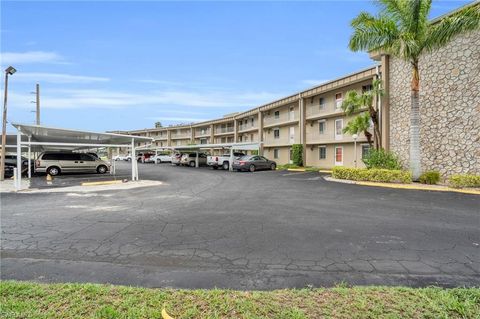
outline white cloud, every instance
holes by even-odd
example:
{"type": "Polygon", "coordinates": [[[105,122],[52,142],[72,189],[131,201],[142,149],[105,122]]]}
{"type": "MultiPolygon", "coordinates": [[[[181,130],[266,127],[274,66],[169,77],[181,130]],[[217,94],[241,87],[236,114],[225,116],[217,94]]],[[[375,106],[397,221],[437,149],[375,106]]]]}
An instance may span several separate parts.
{"type": "Polygon", "coordinates": [[[105,77],[97,77],[87,76],[75,75],[56,73],[17,73],[15,76],[15,81],[35,81],[51,83],[81,83],[102,82],[106,82],[111,80],[105,77]]]}
{"type": "Polygon", "coordinates": [[[149,117],[148,119],[156,121],[167,121],[182,122],[186,123],[193,122],[200,122],[210,120],[205,118],[184,117],[165,117],[159,116],[157,117],[149,117]]]}
{"type": "Polygon", "coordinates": [[[302,83],[303,84],[311,86],[319,85],[329,81],[330,80],[322,79],[306,79],[301,81],[302,83]]]}
{"type": "Polygon", "coordinates": [[[2,52],[0,55],[0,61],[2,65],[13,64],[41,63],[45,63],[66,64],[65,59],[60,55],[54,52],[36,51],[29,51],[27,52],[2,52]]]}
{"type": "MultiPolygon", "coordinates": [[[[235,108],[235,110],[257,106],[279,98],[282,95],[266,92],[247,92],[243,93],[226,91],[211,91],[197,92],[178,90],[154,91],[139,93],[134,93],[117,91],[99,90],[85,90],[73,89],[71,90],[49,90],[47,94],[42,95],[42,108],[63,109],[86,108],[115,108],[138,107],[152,106],[159,107],[166,111],[181,108],[186,111],[190,108],[235,108]]],[[[11,92],[11,98],[12,104],[15,104],[19,107],[30,107],[29,103],[31,96],[27,94],[22,95],[11,92]]]]}

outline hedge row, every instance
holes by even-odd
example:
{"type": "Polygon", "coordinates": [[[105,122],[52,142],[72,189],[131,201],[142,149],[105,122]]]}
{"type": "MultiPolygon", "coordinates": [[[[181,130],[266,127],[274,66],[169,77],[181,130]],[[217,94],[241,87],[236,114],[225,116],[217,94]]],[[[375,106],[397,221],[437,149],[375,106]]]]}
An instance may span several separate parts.
{"type": "Polygon", "coordinates": [[[480,187],[480,175],[454,175],[449,178],[448,182],[449,186],[454,188],[471,187],[480,187]]]}
{"type": "Polygon", "coordinates": [[[410,172],[399,170],[377,169],[363,169],[357,168],[335,167],[333,170],[332,175],[334,178],[351,180],[358,181],[388,182],[407,183],[412,183],[412,176],[410,172]]]}

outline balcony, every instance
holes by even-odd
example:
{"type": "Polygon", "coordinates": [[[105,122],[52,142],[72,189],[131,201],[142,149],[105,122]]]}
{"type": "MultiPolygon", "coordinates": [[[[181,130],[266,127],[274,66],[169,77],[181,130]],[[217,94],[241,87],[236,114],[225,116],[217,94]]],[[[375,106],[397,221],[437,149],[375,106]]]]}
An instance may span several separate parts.
{"type": "Polygon", "coordinates": [[[172,133],[171,138],[172,139],[190,139],[191,137],[191,133],[189,132],[187,133],[172,133]]]}
{"type": "Polygon", "coordinates": [[[206,129],[202,130],[195,130],[195,137],[211,136],[210,135],[211,130],[209,129],[206,129]]]}
{"type": "Polygon", "coordinates": [[[238,128],[239,132],[244,132],[258,130],[256,123],[252,126],[251,123],[249,123],[247,124],[239,125],[238,128]]]}
{"type": "Polygon", "coordinates": [[[234,128],[233,126],[231,127],[220,127],[215,129],[215,133],[216,135],[221,134],[227,134],[232,133],[234,132],[234,128]]]}
{"type": "MultiPolygon", "coordinates": [[[[306,136],[306,144],[324,144],[347,143],[353,143],[354,141],[351,135],[347,134],[343,134],[339,136],[335,136],[334,131],[330,130],[322,134],[319,133],[318,130],[314,131],[308,131],[307,129],[306,136]]],[[[357,139],[357,143],[365,143],[366,139],[363,134],[359,134],[359,136],[357,139]]]]}
{"type": "Polygon", "coordinates": [[[306,117],[315,116],[326,112],[330,108],[329,104],[325,103],[321,104],[312,104],[307,106],[306,111],[306,117]]]}
{"type": "Polygon", "coordinates": [[[288,112],[282,112],[279,117],[275,117],[275,115],[271,115],[264,118],[264,127],[269,127],[279,125],[283,125],[298,122],[299,118],[299,114],[296,112],[292,113],[288,112]]]}
{"type": "Polygon", "coordinates": [[[288,136],[288,134],[285,134],[285,136],[281,136],[278,138],[274,138],[273,135],[267,136],[264,141],[264,146],[268,147],[275,146],[280,146],[296,144],[300,143],[299,133],[292,136],[288,136]]]}

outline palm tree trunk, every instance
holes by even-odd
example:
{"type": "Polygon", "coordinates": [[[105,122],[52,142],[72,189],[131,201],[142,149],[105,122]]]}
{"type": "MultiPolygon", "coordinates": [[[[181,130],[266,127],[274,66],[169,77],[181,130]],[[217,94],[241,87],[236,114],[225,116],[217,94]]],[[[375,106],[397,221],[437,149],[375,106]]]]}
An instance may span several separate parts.
{"type": "Polygon", "coordinates": [[[371,147],[373,143],[372,142],[372,134],[367,130],[365,130],[364,133],[365,136],[370,147],[371,147]]]}
{"type": "Polygon", "coordinates": [[[374,109],[374,107],[373,106],[369,106],[369,111],[370,117],[373,123],[373,129],[374,135],[373,133],[375,148],[377,149],[381,148],[381,137],[379,128],[378,111],[374,109]]]}
{"type": "Polygon", "coordinates": [[[416,60],[413,64],[413,70],[411,88],[411,101],[410,124],[410,165],[410,169],[412,173],[413,180],[417,180],[421,174],[421,164],[420,141],[420,123],[419,100],[419,80],[418,63],[416,60]]]}

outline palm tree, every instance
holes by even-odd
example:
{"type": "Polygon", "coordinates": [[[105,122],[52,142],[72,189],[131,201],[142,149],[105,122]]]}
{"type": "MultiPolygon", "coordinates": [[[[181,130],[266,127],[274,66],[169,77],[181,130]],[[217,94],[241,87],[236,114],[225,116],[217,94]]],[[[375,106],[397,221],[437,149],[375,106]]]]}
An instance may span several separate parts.
{"type": "Polygon", "coordinates": [[[352,135],[362,133],[364,134],[370,146],[372,146],[372,135],[369,130],[370,126],[370,114],[367,112],[363,112],[350,121],[348,123],[343,130],[343,132],[352,135]]]}
{"type": "MultiPolygon", "coordinates": [[[[381,84],[381,80],[375,79],[372,83],[372,89],[361,94],[354,90],[348,91],[342,103],[342,108],[347,116],[351,115],[357,112],[363,108],[367,108],[370,119],[373,124],[373,139],[375,144],[375,148],[377,149],[381,148],[381,135],[379,127],[378,113],[378,109],[374,105],[374,101],[383,95],[383,90],[381,84]]],[[[362,112],[362,114],[358,116],[364,116],[362,112]]]]}
{"type": "Polygon", "coordinates": [[[420,86],[419,59],[422,54],[431,52],[447,44],[457,35],[480,27],[480,7],[478,3],[460,10],[449,16],[443,18],[436,23],[430,23],[428,17],[431,7],[431,0],[377,0],[381,11],[375,16],[363,11],[350,23],[354,30],[349,43],[350,49],[354,51],[378,51],[399,58],[409,63],[412,72],[411,87],[410,136],[410,166],[414,179],[418,179],[421,172],[419,113],[419,92],[420,86]]]}

